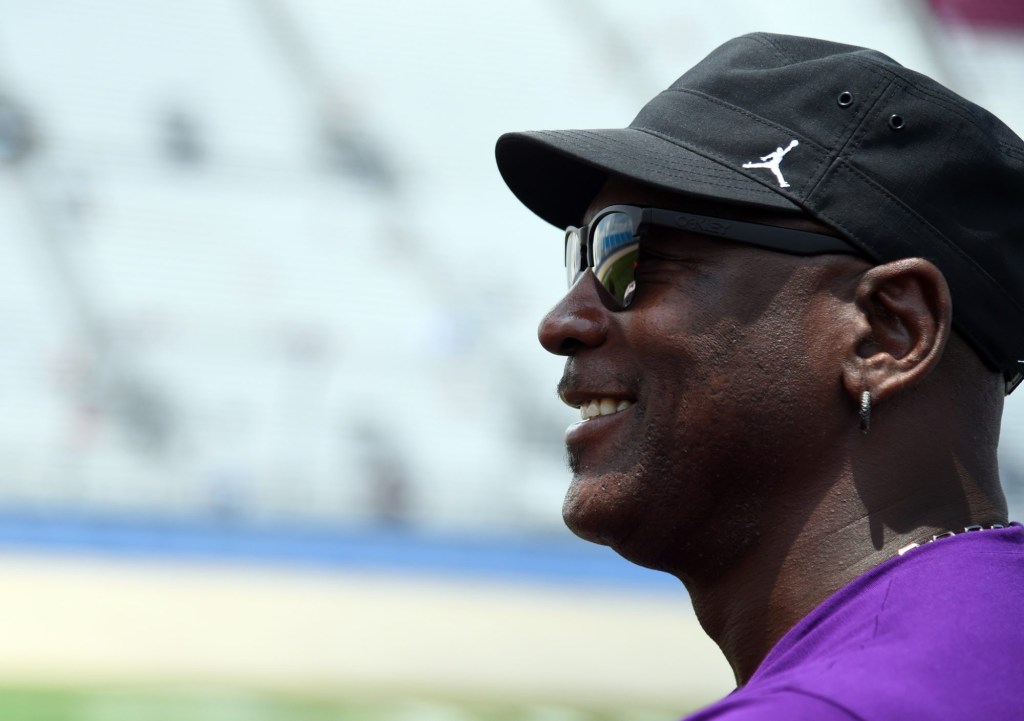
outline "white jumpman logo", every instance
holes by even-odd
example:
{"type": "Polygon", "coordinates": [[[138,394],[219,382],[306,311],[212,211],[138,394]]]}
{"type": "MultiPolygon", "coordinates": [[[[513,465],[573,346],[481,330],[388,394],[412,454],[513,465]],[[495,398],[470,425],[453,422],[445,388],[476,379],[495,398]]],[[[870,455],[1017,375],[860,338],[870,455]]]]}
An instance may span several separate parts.
{"type": "Polygon", "coordinates": [[[775,176],[781,188],[790,187],[789,183],[785,181],[780,169],[780,165],[785,155],[800,143],[794,138],[786,148],[779,147],[773,152],[765,156],[760,157],[763,162],[757,163],[749,162],[742,165],[745,168],[768,168],[775,176]]]}

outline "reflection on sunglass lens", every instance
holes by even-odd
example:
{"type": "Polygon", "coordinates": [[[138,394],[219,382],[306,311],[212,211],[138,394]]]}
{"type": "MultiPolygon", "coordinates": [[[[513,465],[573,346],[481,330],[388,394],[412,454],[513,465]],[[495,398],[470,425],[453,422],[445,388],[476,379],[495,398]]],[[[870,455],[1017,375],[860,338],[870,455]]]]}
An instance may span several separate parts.
{"type": "Polygon", "coordinates": [[[566,230],[565,243],[565,262],[568,287],[572,287],[581,272],[585,268],[586,262],[586,255],[585,250],[582,244],[582,233],[580,229],[571,226],[566,230]]]}
{"type": "Polygon", "coordinates": [[[572,287],[581,273],[589,266],[588,257],[592,261],[594,274],[602,285],[623,308],[630,304],[635,288],[634,278],[638,252],[638,245],[632,218],[623,212],[612,212],[601,217],[590,226],[589,241],[589,255],[586,241],[587,230],[570,226],[565,233],[565,260],[568,286],[572,287]]]}
{"type": "Polygon", "coordinates": [[[595,268],[595,274],[600,282],[623,308],[628,306],[632,298],[635,287],[635,272],[638,254],[637,244],[630,244],[612,256],[608,257],[601,266],[595,268]]]}
{"type": "Polygon", "coordinates": [[[592,249],[594,260],[594,272],[599,281],[622,307],[629,306],[635,287],[634,277],[638,253],[638,245],[632,219],[624,213],[615,212],[601,218],[593,230],[592,249]]]}

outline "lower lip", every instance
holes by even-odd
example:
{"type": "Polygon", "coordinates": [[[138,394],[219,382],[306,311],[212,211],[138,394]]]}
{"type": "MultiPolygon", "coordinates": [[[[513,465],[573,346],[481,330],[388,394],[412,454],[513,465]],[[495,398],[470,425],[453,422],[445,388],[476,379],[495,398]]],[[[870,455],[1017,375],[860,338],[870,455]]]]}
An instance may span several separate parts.
{"type": "Polygon", "coordinates": [[[572,424],[567,428],[565,438],[567,444],[573,444],[588,440],[594,435],[612,427],[618,422],[624,419],[626,415],[631,413],[634,407],[633,404],[628,408],[609,415],[597,416],[587,420],[581,420],[572,424]]]}

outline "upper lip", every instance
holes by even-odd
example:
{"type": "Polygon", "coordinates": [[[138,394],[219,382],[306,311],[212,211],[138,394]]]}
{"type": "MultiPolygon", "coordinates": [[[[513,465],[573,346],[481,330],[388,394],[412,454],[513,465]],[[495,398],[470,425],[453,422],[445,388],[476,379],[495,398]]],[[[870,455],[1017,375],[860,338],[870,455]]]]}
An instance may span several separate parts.
{"type": "Polygon", "coordinates": [[[630,376],[611,367],[596,367],[592,364],[586,369],[576,356],[567,360],[563,374],[557,386],[557,394],[564,403],[574,408],[578,408],[594,400],[610,399],[618,403],[622,401],[637,402],[637,393],[630,390],[632,385],[630,376]]]}
{"type": "Polygon", "coordinates": [[[625,400],[634,403],[636,399],[634,395],[627,392],[619,391],[591,390],[573,387],[564,387],[560,384],[558,394],[562,401],[573,408],[579,408],[584,404],[594,400],[599,400],[607,398],[617,402],[625,400]]]}

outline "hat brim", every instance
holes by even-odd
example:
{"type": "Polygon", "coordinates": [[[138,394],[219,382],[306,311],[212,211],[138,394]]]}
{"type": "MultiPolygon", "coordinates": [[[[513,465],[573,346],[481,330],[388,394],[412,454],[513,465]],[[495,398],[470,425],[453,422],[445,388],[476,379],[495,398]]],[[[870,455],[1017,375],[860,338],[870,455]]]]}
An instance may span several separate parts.
{"type": "Polygon", "coordinates": [[[802,212],[800,207],[779,193],[720,162],[644,130],[626,128],[622,129],[507,132],[498,139],[495,150],[498,168],[507,185],[520,201],[544,220],[560,228],[581,223],[587,207],[610,175],[616,175],[664,189],[710,200],[729,202],[787,212],[802,212]]]}

